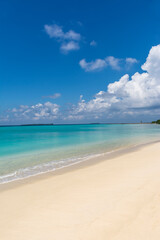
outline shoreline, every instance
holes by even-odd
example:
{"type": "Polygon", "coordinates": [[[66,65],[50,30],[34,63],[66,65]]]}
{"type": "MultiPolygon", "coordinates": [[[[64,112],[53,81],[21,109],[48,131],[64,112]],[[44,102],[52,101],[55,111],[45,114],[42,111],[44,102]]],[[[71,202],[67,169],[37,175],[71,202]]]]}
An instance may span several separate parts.
{"type": "Polygon", "coordinates": [[[69,127],[56,128],[53,132],[50,128],[44,129],[43,127],[37,130],[30,128],[29,130],[19,129],[18,133],[16,129],[12,131],[3,129],[4,135],[0,137],[8,138],[8,146],[2,142],[0,149],[1,149],[0,166],[0,184],[7,184],[7,182],[20,181],[17,179],[23,179],[42,174],[46,174],[47,172],[58,171],[59,168],[64,168],[74,164],[78,164],[83,161],[92,160],[90,159],[107,153],[106,157],[108,158],[108,152],[117,151],[117,149],[129,148],[134,145],[154,141],[159,139],[160,128],[156,126],[147,126],[138,124],[135,128],[131,123],[129,127],[116,124],[118,126],[109,126],[109,124],[101,126],[94,126],[90,124],[90,126],[69,127]],[[24,138],[22,142],[20,140],[22,136],[26,136],[27,133],[27,138],[24,138]],[[16,139],[13,142],[12,139],[16,139]]]}
{"type": "Polygon", "coordinates": [[[95,240],[99,239],[104,240],[147,240],[159,240],[160,236],[160,180],[159,176],[160,166],[159,158],[160,152],[160,141],[154,143],[145,145],[137,146],[131,151],[118,153],[113,157],[108,160],[102,159],[98,161],[87,161],[77,165],[73,166],[65,171],[60,170],[59,173],[34,178],[14,184],[10,184],[7,188],[1,189],[0,194],[0,238],[4,240],[26,240],[30,239],[37,240],[51,239],[60,240],[79,240],[83,239],[90,240],[95,240]]]}
{"type": "Polygon", "coordinates": [[[137,146],[131,151],[118,153],[108,160],[104,157],[102,160],[87,161],[73,166],[65,171],[61,169],[59,173],[36,177],[31,179],[14,184],[8,184],[7,188],[1,189],[0,194],[0,238],[4,240],[26,240],[30,239],[37,240],[51,239],[60,240],[79,240],[83,239],[90,240],[95,240],[99,239],[104,240],[147,240],[160,240],[160,178],[159,178],[160,164],[159,158],[160,154],[160,141],[153,143],[137,146]]]}
{"type": "Polygon", "coordinates": [[[107,152],[99,154],[101,156],[93,156],[90,158],[82,161],[76,162],[73,163],[69,165],[63,166],[54,170],[52,170],[45,172],[41,172],[37,174],[28,176],[23,178],[12,180],[8,182],[2,183],[0,183],[0,192],[6,190],[26,184],[30,184],[33,182],[41,180],[45,180],[47,178],[53,177],[59,175],[60,175],[83,168],[101,163],[101,162],[111,160],[117,157],[119,157],[136,151],[142,148],[158,143],[160,143],[160,140],[156,140],[150,142],[137,144],[130,146],[122,148],[107,152]]]}

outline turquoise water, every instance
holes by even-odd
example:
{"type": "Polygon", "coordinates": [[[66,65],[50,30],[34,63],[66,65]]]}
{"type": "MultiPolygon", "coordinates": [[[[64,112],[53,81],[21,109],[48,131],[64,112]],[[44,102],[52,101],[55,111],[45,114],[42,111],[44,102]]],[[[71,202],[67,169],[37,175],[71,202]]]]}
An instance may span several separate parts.
{"type": "Polygon", "coordinates": [[[30,126],[0,127],[0,183],[3,183],[49,171],[53,171],[59,168],[67,166],[78,162],[83,161],[95,156],[98,156],[104,153],[127,147],[160,139],[160,125],[142,124],[92,124],[90,125],[64,125],[42,126],[30,126]]]}

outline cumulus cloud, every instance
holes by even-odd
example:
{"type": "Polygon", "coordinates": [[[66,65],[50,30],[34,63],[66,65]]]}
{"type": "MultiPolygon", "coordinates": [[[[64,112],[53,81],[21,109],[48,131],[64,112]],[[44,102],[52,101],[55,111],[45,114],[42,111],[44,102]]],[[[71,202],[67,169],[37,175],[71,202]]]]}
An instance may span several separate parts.
{"type": "Polygon", "coordinates": [[[135,58],[126,58],[126,63],[131,64],[138,63],[138,60],[135,58]]]}
{"type": "Polygon", "coordinates": [[[80,48],[79,43],[81,39],[81,34],[78,33],[72,30],[70,30],[66,32],[63,31],[63,27],[56,24],[50,25],[46,25],[48,24],[44,25],[44,29],[47,34],[48,34],[50,38],[54,38],[55,39],[59,42],[60,42],[60,48],[62,51],[63,52],[68,53],[69,51],[78,50],[80,48]]]}
{"type": "Polygon", "coordinates": [[[94,61],[88,62],[87,63],[85,59],[82,59],[79,63],[82,69],[83,69],[87,72],[98,70],[101,70],[107,66],[107,64],[105,60],[101,59],[97,59],[94,61]]]}
{"type": "Polygon", "coordinates": [[[79,64],[83,70],[84,69],[86,72],[99,71],[107,67],[108,66],[109,66],[113,69],[119,70],[120,68],[120,59],[116,58],[112,56],[109,56],[104,59],[96,59],[95,61],[87,62],[86,63],[86,59],[82,59],[79,63],[79,64]]]}
{"type": "Polygon", "coordinates": [[[64,33],[62,29],[63,28],[55,24],[53,25],[46,25],[48,24],[44,25],[44,29],[47,34],[52,38],[54,38],[63,39],[64,37],[64,33]]]}
{"type": "MultiPolygon", "coordinates": [[[[79,100],[77,104],[71,104],[67,109],[63,107],[63,111],[64,112],[60,111],[60,106],[51,102],[41,103],[34,105],[30,106],[26,105],[22,105],[18,108],[13,108],[12,110],[8,111],[7,116],[18,119],[29,119],[33,120],[50,119],[57,119],[63,121],[67,120],[70,121],[80,121],[84,119],[84,121],[91,121],[95,119],[101,121],[101,119],[111,119],[111,121],[114,119],[126,118],[129,116],[133,117],[137,116],[142,115],[147,118],[150,116],[153,120],[153,116],[158,118],[160,113],[160,48],[160,44],[151,48],[145,63],[141,66],[142,70],[142,73],[137,72],[130,77],[128,74],[123,75],[119,80],[111,83],[107,85],[106,91],[100,91],[90,100],[86,101],[82,95],[81,95],[79,100]]],[[[80,63],[88,71],[96,68],[105,67],[106,61],[102,61],[94,62],[94,64],[89,65],[85,60],[80,63]]]]}
{"type": "Polygon", "coordinates": [[[56,38],[62,40],[75,40],[79,41],[81,39],[81,35],[72,30],[69,30],[69,31],[65,33],[63,30],[62,26],[56,25],[58,24],[54,24],[52,25],[44,25],[44,28],[47,34],[52,38],[56,38]]]}
{"type": "MultiPolygon", "coordinates": [[[[78,116],[91,116],[95,118],[98,116],[100,118],[102,115],[102,113],[108,116],[113,115],[113,113],[130,114],[138,114],[140,109],[142,113],[153,113],[154,110],[160,109],[160,105],[159,101],[160,97],[160,45],[152,47],[147,58],[145,63],[142,66],[143,73],[136,72],[131,78],[126,74],[119,79],[119,80],[109,84],[107,87],[107,91],[101,91],[96,94],[94,98],[87,102],[81,97],[79,102],[75,107],[74,105],[72,111],[72,115],[75,119],[78,116]]],[[[84,60],[81,64],[83,68],[87,71],[91,71],[95,69],[95,68],[92,69],[93,62],[90,66],[84,60]]]]}
{"type": "Polygon", "coordinates": [[[52,102],[50,102],[43,103],[45,104],[39,103],[34,105],[28,106],[21,105],[17,108],[14,108],[10,110],[10,113],[12,113],[15,119],[19,120],[23,119],[30,120],[39,120],[48,119],[52,120],[57,118],[58,117],[59,109],[59,105],[51,103],[52,102]]]}
{"type": "Polygon", "coordinates": [[[120,65],[119,65],[121,60],[112,56],[110,56],[105,59],[105,60],[108,65],[111,66],[112,69],[119,70],[120,69],[120,65]]]}
{"type": "Polygon", "coordinates": [[[79,43],[72,41],[69,42],[65,43],[67,42],[63,43],[62,44],[60,48],[62,52],[67,53],[70,51],[74,50],[78,50],[80,48],[79,43]]]}
{"type": "Polygon", "coordinates": [[[125,62],[128,66],[129,67],[134,64],[139,62],[134,58],[130,58],[122,59],[116,58],[113,56],[109,56],[103,59],[97,59],[93,61],[87,62],[86,59],[84,59],[80,60],[79,64],[83,70],[84,69],[87,72],[98,71],[96,70],[100,71],[109,66],[110,67],[115,70],[120,70],[121,68],[121,64],[125,64],[125,62]]]}

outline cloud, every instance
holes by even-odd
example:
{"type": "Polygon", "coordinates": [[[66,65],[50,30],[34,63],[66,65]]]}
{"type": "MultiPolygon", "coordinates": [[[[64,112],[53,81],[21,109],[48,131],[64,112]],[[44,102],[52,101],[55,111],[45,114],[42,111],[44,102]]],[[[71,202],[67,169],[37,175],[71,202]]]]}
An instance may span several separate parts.
{"type": "Polygon", "coordinates": [[[64,34],[64,39],[73,40],[80,41],[81,39],[81,35],[80,34],[73,31],[74,30],[70,30],[64,34]]]}
{"type": "Polygon", "coordinates": [[[57,118],[58,117],[59,109],[60,106],[56,104],[54,104],[50,102],[43,103],[45,104],[39,103],[34,105],[28,106],[21,105],[17,108],[14,108],[10,110],[10,113],[12,113],[15,119],[20,120],[24,119],[29,120],[37,120],[48,119],[52,120],[57,118]]]}
{"type": "Polygon", "coordinates": [[[48,34],[50,38],[54,38],[55,39],[59,42],[60,42],[60,48],[62,51],[63,52],[68,53],[69,51],[78,50],[80,48],[79,43],[81,39],[81,34],[76,32],[72,30],[67,31],[69,32],[64,32],[63,29],[63,27],[56,24],[50,25],[46,25],[48,24],[44,25],[44,29],[47,34],[48,34]]]}
{"type": "Polygon", "coordinates": [[[97,42],[94,40],[90,42],[90,46],[94,46],[93,47],[97,45],[97,42]]]}
{"type": "Polygon", "coordinates": [[[44,25],[45,32],[52,38],[56,38],[60,40],[74,40],[79,41],[81,39],[81,35],[72,30],[70,30],[67,32],[66,33],[64,32],[62,27],[56,24],[52,24],[54,25],[44,25]]]}
{"type": "MultiPolygon", "coordinates": [[[[72,111],[69,115],[71,115],[75,118],[81,116],[93,118],[100,118],[105,115],[108,117],[113,117],[114,114],[126,115],[143,114],[153,114],[153,112],[157,114],[158,109],[160,109],[160,102],[159,104],[160,95],[160,45],[152,47],[147,58],[145,63],[141,67],[144,72],[142,73],[137,72],[130,78],[128,74],[126,74],[119,79],[119,80],[109,84],[106,91],[101,91],[96,94],[95,97],[87,102],[81,97],[77,105],[74,105],[72,111]]],[[[98,69],[96,62],[87,63],[83,60],[81,63],[81,67],[87,71],[91,71],[95,69],[94,65],[96,65],[98,69]]],[[[100,67],[106,67],[105,63],[102,61],[103,64],[100,64],[100,67]]]]}
{"type": "Polygon", "coordinates": [[[138,60],[135,58],[126,58],[126,63],[131,64],[138,63],[138,60]]]}
{"type": "Polygon", "coordinates": [[[129,69],[133,66],[133,65],[138,63],[138,60],[136,58],[132,58],[130,57],[125,59],[126,63],[126,68],[129,69]]]}
{"type": "Polygon", "coordinates": [[[54,93],[53,95],[45,96],[43,96],[43,98],[47,98],[56,99],[62,96],[61,95],[60,93],[54,93]]]}
{"type": "Polygon", "coordinates": [[[69,41],[71,42],[63,43],[60,48],[62,52],[67,53],[70,51],[75,50],[79,50],[80,46],[79,47],[79,43],[73,41],[69,41]]]}
{"type": "Polygon", "coordinates": [[[99,71],[107,67],[108,66],[109,66],[113,69],[118,70],[120,69],[119,63],[120,65],[120,59],[116,58],[112,56],[110,56],[103,59],[96,59],[95,61],[87,62],[85,61],[87,60],[83,59],[79,62],[79,64],[83,70],[84,69],[86,72],[99,71]]]}
{"type": "Polygon", "coordinates": [[[138,62],[135,58],[130,58],[122,59],[116,58],[113,56],[109,56],[103,59],[97,59],[93,61],[89,62],[86,62],[86,59],[84,59],[80,60],[79,64],[83,70],[84,69],[86,72],[99,71],[100,71],[109,66],[110,67],[115,70],[120,70],[121,68],[121,64],[125,64],[125,61],[129,68],[130,67],[135,63],[139,63],[138,62]]]}
{"type": "Polygon", "coordinates": [[[116,70],[120,70],[120,65],[119,65],[121,60],[112,56],[110,56],[105,59],[105,60],[108,65],[112,67],[111,68],[116,70]]]}
{"type": "MultiPolygon", "coordinates": [[[[159,119],[160,111],[160,44],[151,48],[145,63],[141,66],[142,70],[142,73],[137,72],[130,77],[128,74],[123,75],[119,80],[111,83],[106,86],[107,87],[105,91],[100,91],[94,95],[94,97],[87,101],[86,101],[82,95],[81,95],[79,100],[77,104],[70,104],[68,108],[63,107],[63,112],[59,105],[49,102],[43,103],[39,103],[35,105],[30,106],[26,105],[22,105],[18,108],[14,108],[7,112],[7,120],[9,123],[9,119],[17,119],[22,120],[26,119],[33,120],[51,120],[56,119],[59,121],[94,121],[94,119],[100,121],[103,119],[113,121],[113,120],[120,121],[120,119],[127,119],[129,116],[131,119],[138,119],[139,115],[146,119],[153,119],[156,115],[159,119]]],[[[91,64],[87,63],[84,58],[83,61],[81,59],[81,64],[84,69],[89,71],[101,68],[106,67],[106,61],[100,59],[100,61],[96,61],[91,64]]],[[[0,118],[5,120],[5,116],[0,118]]]]}
{"type": "Polygon", "coordinates": [[[55,24],[53,25],[44,25],[44,29],[47,34],[52,38],[54,38],[63,39],[64,37],[64,33],[62,29],[63,28],[55,24]]]}
{"type": "Polygon", "coordinates": [[[94,61],[88,62],[87,63],[85,59],[82,59],[79,63],[82,69],[83,69],[87,72],[89,72],[97,70],[101,70],[107,66],[107,64],[105,60],[101,59],[97,59],[94,61]]]}

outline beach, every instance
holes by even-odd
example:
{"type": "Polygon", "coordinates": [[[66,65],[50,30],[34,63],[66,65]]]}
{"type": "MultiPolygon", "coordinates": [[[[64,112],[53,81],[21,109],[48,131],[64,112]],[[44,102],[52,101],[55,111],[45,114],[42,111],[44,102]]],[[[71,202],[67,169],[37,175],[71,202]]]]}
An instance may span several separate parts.
{"type": "Polygon", "coordinates": [[[117,154],[111,158],[106,159],[106,155],[93,161],[91,160],[85,162],[65,169],[56,173],[45,174],[40,176],[26,179],[22,181],[15,181],[15,183],[5,184],[0,185],[0,239],[5,240],[42,240],[46,239],[63,240],[76,240],[80,239],[91,240],[122,240],[141,240],[160,239],[160,179],[159,175],[160,171],[160,142],[131,149],[132,150],[117,154]]]}

